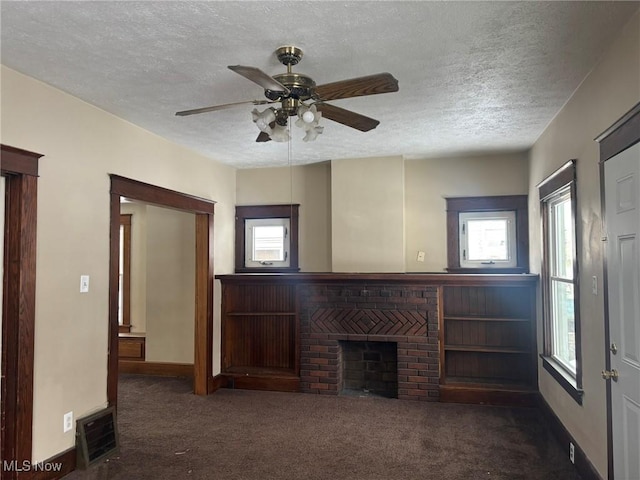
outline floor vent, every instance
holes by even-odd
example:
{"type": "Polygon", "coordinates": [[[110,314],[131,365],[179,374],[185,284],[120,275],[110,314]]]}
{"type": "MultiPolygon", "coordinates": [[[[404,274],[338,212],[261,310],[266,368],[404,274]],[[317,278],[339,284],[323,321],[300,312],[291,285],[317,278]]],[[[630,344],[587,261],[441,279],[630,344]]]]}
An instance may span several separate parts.
{"type": "Polygon", "coordinates": [[[115,408],[110,407],[96,413],[78,420],[76,436],[77,444],[77,466],[80,468],[86,468],[103,459],[117,452],[119,448],[119,444],[115,408]]]}

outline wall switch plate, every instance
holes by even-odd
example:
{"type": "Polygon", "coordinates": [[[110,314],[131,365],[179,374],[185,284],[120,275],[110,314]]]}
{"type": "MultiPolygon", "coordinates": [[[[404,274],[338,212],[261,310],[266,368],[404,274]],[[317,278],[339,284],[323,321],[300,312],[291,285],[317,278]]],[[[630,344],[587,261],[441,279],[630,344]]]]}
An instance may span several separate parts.
{"type": "Polygon", "coordinates": [[[73,413],[72,411],[67,413],[63,416],[63,433],[65,433],[72,430],[73,428],[73,413]]]}
{"type": "Polygon", "coordinates": [[[597,295],[598,293],[598,281],[597,276],[593,276],[592,279],[592,293],[593,295],[597,295]]]}
{"type": "Polygon", "coordinates": [[[424,262],[425,260],[425,252],[423,251],[418,251],[417,256],[417,261],[420,262],[424,262]]]}
{"type": "Polygon", "coordinates": [[[573,443],[571,441],[570,443],[569,454],[571,463],[575,464],[575,448],[573,443]]]}
{"type": "Polygon", "coordinates": [[[81,275],[80,280],[80,293],[85,293],[89,292],[89,279],[90,279],[89,275],[81,275]]]}

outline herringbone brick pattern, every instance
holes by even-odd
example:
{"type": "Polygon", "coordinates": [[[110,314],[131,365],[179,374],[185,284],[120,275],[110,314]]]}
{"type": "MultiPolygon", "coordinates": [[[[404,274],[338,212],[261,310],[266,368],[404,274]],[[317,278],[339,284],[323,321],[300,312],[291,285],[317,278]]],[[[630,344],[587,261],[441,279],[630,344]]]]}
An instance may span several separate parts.
{"type": "Polygon", "coordinates": [[[427,334],[427,320],[424,314],[417,311],[410,311],[361,309],[317,308],[311,315],[310,327],[312,333],[335,333],[377,335],[398,335],[423,336],[427,334]]]}

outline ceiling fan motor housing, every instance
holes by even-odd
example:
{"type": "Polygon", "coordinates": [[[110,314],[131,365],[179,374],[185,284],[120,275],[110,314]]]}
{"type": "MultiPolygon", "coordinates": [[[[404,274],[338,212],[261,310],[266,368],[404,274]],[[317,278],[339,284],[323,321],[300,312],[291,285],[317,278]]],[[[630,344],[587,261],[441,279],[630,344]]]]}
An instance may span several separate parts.
{"type": "Polygon", "coordinates": [[[299,73],[282,73],[284,74],[274,75],[273,78],[289,89],[289,93],[284,95],[282,91],[265,90],[265,97],[272,101],[283,101],[283,106],[289,115],[295,115],[300,101],[304,101],[313,97],[316,85],[314,81],[309,76],[299,73]],[[287,108],[285,100],[295,100],[295,102],[289,102],[292,108],[287,108]]]}

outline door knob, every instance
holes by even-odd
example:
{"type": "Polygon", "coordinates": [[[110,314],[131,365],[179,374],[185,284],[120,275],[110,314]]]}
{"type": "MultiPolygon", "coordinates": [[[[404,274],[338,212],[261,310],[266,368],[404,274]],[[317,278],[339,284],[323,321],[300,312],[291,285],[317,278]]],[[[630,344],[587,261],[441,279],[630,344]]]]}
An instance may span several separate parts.
{"type": "Polygon", "coordinates": [[[617,382],[619,375],[618,371],[614,369],[610,371],[606,370],[602,370],[601,374],[603,379],[608,380],[610,379],[617,382]]]}
{"type": "Polygon", "coordinates": [[[617,354],[618,348],[616,344],[614,343],[612,343],[610,347],[610,350],[613,355],[617,354]]]}

